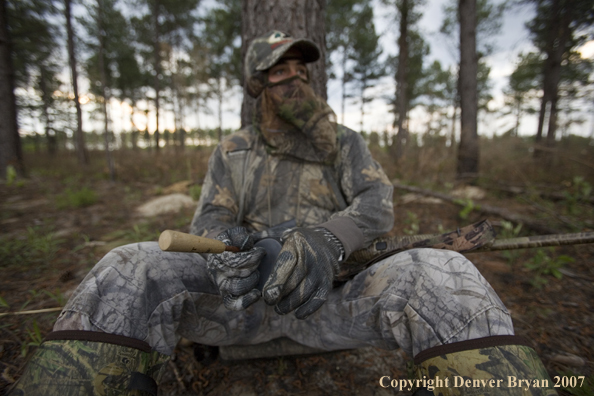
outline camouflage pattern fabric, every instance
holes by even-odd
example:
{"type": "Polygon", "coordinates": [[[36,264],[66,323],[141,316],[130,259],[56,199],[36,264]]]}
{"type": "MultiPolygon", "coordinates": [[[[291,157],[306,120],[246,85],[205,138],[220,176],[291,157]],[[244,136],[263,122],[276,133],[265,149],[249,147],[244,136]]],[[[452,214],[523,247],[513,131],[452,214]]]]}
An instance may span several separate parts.
{"type": "Polygon", "coordinates": [[[235,253],[226,251],[220,254],[209,254],[207,262],[209,272],[213,280],[217,285],[222,296],[225,307],[232,310],[238,310],[245,309],[259,299],[261,295],[260,291],[256,289],[259,279],[259,273],[257,269],[262,259],[266,254],[265,248],[259,247],[254,248],[254,239],[253,234],[248,234],[244,227],[234,227],[219,234],[216,239],[222,241],[228,246],[237,246],[242,251],[235,253]]]}
{"type": "Polygon", "coordinates": [[[340,235],[336,235],[343,243],[347,256],[354,250],[368,245],[376,238],[390,230],[393,224],[392,185],[379,165],[372,157],[365,143],[359,134],[338,124],[337,131],[338,156],[333,164],[311,162],[269,153],[263,137],[251,128],[242,130],[226,138],[214,151],[209,161],[209,170],[205,179],[197,209],[192,222],[190,232],[196,235],[213,237],[222,231],[237,225],[242,226],[252,232],[262,231],[294,219],[296,226],[317,226],[340,219],[349,219],[356,227],[355,234],[360,235],[356,246],[346,245],[340,235]]]}
{"type": "Polygon", "coordinates": [[[169,357],[156,352],[146,352],[118,345],[88,341],[70,340],[54,340],[43,342],[29,361],[25,371],[15,386],[7,395],[14,396],[41,395],[48,396],[69,396],[92,395],[96,396],[139,395],[149,394],[135,390],[129,390],[133,375],[140,373],[150,376],[158,383],[169,357]]]}
{"type": "Polygon", "coordinates": [[[248,94],[254,98],[258,97],[263,90],[268,84],[268,80],[266,70],[270,68],[277,63],[280,58],[291,48],[296,48],[300,50],[303,56],[303,61],[307,63],[316,61],[320,56],[320,51],[316,44],[307,39],[296,39],[285,33],[274,30],[254,39],[250,44],[247,50],[244,73],[247,83],[246,85],[248,94]]]}
{"type": "Polygon", "coordinates": [[[339,268],[338,262],[343,252],[340,242],[329,231],[322,228],[296,228],[287,235],[274,268],[262,291],[263,296],[268,305],[275,305],[275,311],[280,314],[286,314],[293,311],[298,319],[305,319],[322,306],[332,288],[334,277],[339,268]]]}
{"type": "Polygon", "coordinates": [[[439,345],[488,336],[514,334],[510,316],[494,291],[470,261],[456,252],[431,249],[414,249],[399,253],[369,267],[341,286],[331,290],[321,308],[304,320],[297,319],[294,314],[279,315],[261,299],[243,311],[232,311],[225,308],[217,287],[210,278],[204,258],[199,254],[162,252],[155,241],[117,247],[109,253],[94,267],[71,297],[55,325],[54,330],[75,330],[102,331],[145,341],[156,351],[170,355],[181,336],[205,345],[253,345],[281,337],[288,337],[304,345],[325,350],[336,350],[370,345],[386,349],[401,348],[412,357],[424,350],[439,345]]]}
{"type": "Polygon", "coordinates": [[[409,236],[380,237],[373,241],[371,245],[366,248],[353,252],[337,276],[337,280],[347,280],[354,274],[358,273],[362,269],[391,255],[407,250],[415,248],[423,248],[444,249],[451,250],[462,253],[473,251],[477,251],[485,247],[491,246],[495,240],[496,235],[491,223],[487,220],[483,220],[476,223],[458,229],[454,231],[442,234],[415,235],[409,236]]]}
{"type": "Polygon", "coordinates": [[[507,250],[529,248],[534,248],[552,246],[572,245],[594,243],[594,232],[582,232],[580,233],[574,233],[532,236],[505,239],[501,240],[495,240],[492,244],[488,244],[475,251],[488,251],[507,250]]]}
{"type": "Polygon", "coordinates": [[[435,356],[415,366],[415,378],[434,380],[433,384],[425,388],[437,396],[493,395],[536,396],[553,396],[558,394],[553,387],[553,383],[541,361],[534,350],[528,346],[522,345],[503,345],[462,351],[435,356]]]}
{"type": "Polygon", "coordinates": [[[322,162],[332,164],[337,154],[337,127],[335,114],[325,101],[317,96],[309,84],[298,76],[290,78],[266,87],[256,102],[253,124],[260,130],[268,146],[269,153],[279,154],[302,160],[314,162],[322,162]]]}

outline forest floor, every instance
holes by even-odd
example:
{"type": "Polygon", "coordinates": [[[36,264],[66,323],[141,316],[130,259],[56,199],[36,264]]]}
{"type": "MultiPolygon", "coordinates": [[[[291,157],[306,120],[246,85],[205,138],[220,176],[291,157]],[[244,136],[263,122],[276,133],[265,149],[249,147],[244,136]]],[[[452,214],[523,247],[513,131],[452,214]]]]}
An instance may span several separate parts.
{"type": "MultiPolygon", "coordinates": [[[[145,171],[137,160],[137,174],[130,173],[135,161],[122,156],[118,161],[118,180],[112,183],[105,178],[106,170],[99,164],[92,171],[72,173],[67,177],[49,161],[31,160],[30,178],[0,185],[0,314],[61,307],[85,275],[100,258],[113,247],[140,240],[156,240],[163,229],[187,231],[194,209],[190,207],[148,218],[140,216],[135,209],[154,198],[176,192],[192,195],[203,178],[203,170],[196,173],[195,168],[205,169],[206,158],[186,159],[180,170],[174,169],[176,159],[143,165],[156,167],[158,171],[145,171]],[[188,183],[172,185],[182,180],[192,180],[188,183]]],[[[541,357],[551,376],[584,375],[589,379],[591,388],[576,388],[562,394],[588,395],[594,388],[594,244],[499,252],[467,254],[497,292],[511,313],[517,334],[526,337],[541,357]]],[[[407,357],[402,352],[369,348],[320,354],[226,362],[219,357],[204,358],[204,348],[182,341],[176,350],[159,391],[160,395],[383,395],[399,393],[393,389],[380,387],[380,377],[407,378],[407,357]]],[[[575,231],[590,231],[594,210],[591,204],[575,201],[537,201],[486,189],[484,198],[474,197],[475,209],[469,212],[457,204],[430,200],[401,191],[395,190],[396,225],[392,234],[418,233],[422,234],[448,231],[487,217],[500,232],[500,237],[536,234],[525,228],[515,234],[502,219],[481,213],[476,204],[489,204],[555,224],[563,216],[564,225],[572,223],[575,231]]],[[[51,329],[58,311],[32,314],[0,316],[0,396],[18,378],[27,359],[51,329]]],[[[453,191],[460,186],[429,181],[429,186],[453,191]]],[[[63,160],[62,169],[76,169],[75,163],[63,160]]]]}

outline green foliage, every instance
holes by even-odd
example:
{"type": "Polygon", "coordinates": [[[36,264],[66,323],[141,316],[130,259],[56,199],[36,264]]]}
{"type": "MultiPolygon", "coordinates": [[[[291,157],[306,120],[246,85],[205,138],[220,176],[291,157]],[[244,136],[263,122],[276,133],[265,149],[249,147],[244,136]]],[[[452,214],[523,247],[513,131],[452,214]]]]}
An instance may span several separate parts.
{"type": "Polygon", "coordinates": [[[194,201],[198,201],[200,197],[201,193],[202,186],[197,184],[195,185],[190,186],[189,190],[189,194],[194,201]]]}
{"type": "Polygon", "coordinates": [[[27,353],[28,353],[29,347],[33,346],[37,347],[41,345],[43,338],[41,331],[36,321],[37,320],[33,320],[32,328],[27,328],[26,330],[27,336],[27,340],[21,344],[21,352],[23,357],[26,357],[27,353]]]}
{"type": "Polygon", "coordinates": [[[0,297],[0,307],[9,308],[9,305],[4,298],[0,297]]]}
{"type": "Polygon", "coordinates": [[[566,206],[569,213],[573,215],[577,215],[580,214],[580,209],[578,203],[585,202],[591,197],[593,189],[591,184],[586,181],[583,177],[577,176],[574,177],[569,189],[564,192],[566,206]]]}
{"type": "Polygon", "coordinates": [[[87,207],[92,205],[96,203],[98,199],[97,194],[91,189],[87,187],[83,187],[79,189],[68,188],[61,194],[56,197],[56,206],[60,209],[78,208],[87,207]]]}
{"type": "MultiPolygon", "coordinates": [[[[502,239],[515,238],[519,236],[523,226],[522,222],[514,227],[513,223],[505,220],[501,221],[501,222],[502,229],[499,233],[499,237],[502,239]]],[[[522,253],[522,251],[518,249],[511,250],[506,250],[501,253],[507,260],[509,265],[513,264],[519,257],[522,253]]]]}
{"type": "Polygon", "coordinates": [[[561,378],[565,377],[571,380],[572,377],[575,377],[577,386],[573,387],[569,386],[567,387],[563,387],[563,390],[574,396],[589,396],[594,395],[594,375],[590,375],[584,379],[584,376],[581,376],[570,371],[560,372],[561,378]]]}
{"type": "Polygon", "coordinates": [[[55,238],[52,232],[45,233],[40,227],[28,227],[26,238],[10,237],[4,237],[0,238],[0,262],[2,266],[9,267],[15,265],[23,266],[45,264],[51,262],[54,258],[58,250],[62,240],[55,238]]]}
{"type": "MultiPolygon", "coordinates": [[[[476,7],[476,16],[477,51],[480,57],[488,56],[494,51],[494,38],[499,34],[501,30],[504,13],[508,5],[506,1],[497,3],[492,0],[477,0],[476,7]]],[[[440,33],[455,42],[457,47],[459,44],[459,26],[458,1],[451,0],[443,5],[444,18],[440,27],[440,33]]]]}
{"type": "Polygon", "coordinates": [[[475,204],[473,200],[469,199],[457,199],[453,201],[459,205],[463,206],[463,209],[458,214],[460,218],[466,220],[469,216],[472,211],[476,209],[480,209],[480,205],[475,204]]]}
{"type": "Polygon", "coordinates": [[[356,24],[358,28],[351,30],[349,39],[352,44],[352,51],[349,55],[349,59],[355,62],[352,72],[352,78],[359,91],[358,100],[361,110],[361,131],[363,127],[364,105],[375,98],[367,94],[367,89],[373,87],[375,82],[386,74],[385,64],[379,59],[383,49],[379,46],[379,37],[376,32],[375,25],[373,19],[373,10],[369,4],[366,4],[356,18],[356,24]]]}
{"type": "Polygon", "coordinates": [[[16,179],[17,175],[16,169],[12,165],[8,165],[6,169],[6,182],[8,186],[11,186],[16,179]]]}
{"type": "Polygon", "coordinates": [[[280,357],[279,359],[278,357],[278,367],[277,371],[279,376],[283,376],[286,371],[287,371],[288,367],[287,362],[282,358],[284,357],[280,357]]]}
{"type": "Polygon", "coordinates": [[[418,234],[420,229],[419,220],[418,216],[414,213],[410,211],[407,211],[407,219],[403,222],[406,224],[406,228],[403,230],[405,234],[410,235],[414,235],[418,234]]]}
{"type": "Polygon", "coordinates": [[[43,290],[43,293],[56,302],[58,306],[62,307],[66,304],[67,300],[67,299],[61,291],[62,290],[58,289],[53,293],[47,290],[43,290]]]}
{"type": "MultiPolygon", "coordinates": [[[[538,249],[534,257],[524,264],[524,267],[533,272],[533,278],[531,279],[531,283],[535,288],[539,289],[543,286],[548,283],[547,276],[553,276],[558,279],[562,279],[563,274],[558,270],[566,264],[574,261],[574,259],[566,255],[561,255],[554,258],[547,253],[547,249],[538,249]]],[[[549,252],[554,252],[554,248],[549,248],[549,252]]]]}

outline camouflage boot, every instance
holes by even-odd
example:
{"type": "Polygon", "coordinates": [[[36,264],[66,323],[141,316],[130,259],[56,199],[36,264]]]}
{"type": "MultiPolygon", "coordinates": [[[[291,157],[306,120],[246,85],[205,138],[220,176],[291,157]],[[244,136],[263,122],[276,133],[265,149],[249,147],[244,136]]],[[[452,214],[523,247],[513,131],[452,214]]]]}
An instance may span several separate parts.
{"type": "Polygon", "coordinates": [[[493,336],[434,347],[420,353],[415,357],[414,384],[417,388],[414,396],[493,395],[516,395],[547,396],[558,395],[544,366],[534,350],[528,346],[523,338],[515,336],[493,336]]]}
{"type": "Polygon", "coordinates": [[[157,395],[157,385],[169,356],[152,351],[147,343],[126,337],[102,333],[83,331],[57,331],[49,334],[27,364],[24,373],[14,386],[9,390],[8,395],[13,396],[19,395],[70,396],[87,395],[91,396],[142,395],[157,395]]]}

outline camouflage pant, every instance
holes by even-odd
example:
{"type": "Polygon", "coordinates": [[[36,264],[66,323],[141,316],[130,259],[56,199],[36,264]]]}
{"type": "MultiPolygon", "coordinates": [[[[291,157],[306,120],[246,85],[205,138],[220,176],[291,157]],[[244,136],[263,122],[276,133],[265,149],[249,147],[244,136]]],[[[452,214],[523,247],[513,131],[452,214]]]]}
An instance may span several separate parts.
{"type": "Polygon", "coordinates": [[[395,255],[373,265],[342,286],[334,289],[322,308],[305,320],[298,320],[291,314],[280,316],[261,300],[244,311],[230,311],[225,308],[215,286],[208,276],[204,259],[197,254],[162,252],[154,241],[119,247],[107,254],[91,271],[76,290],[55,325],[54,330],[80,330],[101,331],[144,340],[160,353],[171,354],[181,336],[199,343],[211,345],[255,344],[284,336],[308,346],[329,350],[352,348],[371,345],[387,349],[401,348],[411,356],[434,346],[494,335],[513,335],[513,328],[510,315],[494,291],[471,262],[458,253],[443,250],[415,249],[395,255]]]}

